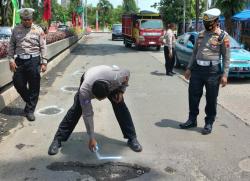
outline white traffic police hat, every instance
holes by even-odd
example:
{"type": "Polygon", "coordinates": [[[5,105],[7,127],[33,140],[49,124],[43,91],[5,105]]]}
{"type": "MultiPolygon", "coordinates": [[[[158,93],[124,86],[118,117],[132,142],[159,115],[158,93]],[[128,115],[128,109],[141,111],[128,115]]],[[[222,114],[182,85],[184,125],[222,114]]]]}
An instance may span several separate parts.
{"type": "Polygon", "coordinates": [[[220,10],[216,8],[211,8],[213,9],[210,9],[204,12],[203,15],[203,20],[206,21],[212,21],[216,19],[220,16],[221,12],[220,10]]]}
{"type": "Polygon", "coordinates": [[[33,13],[35,10],[31,8],[23,8],[19,10],[19,11],[21,18],[28,19],[32,19],[33,17],[33,13]]]}

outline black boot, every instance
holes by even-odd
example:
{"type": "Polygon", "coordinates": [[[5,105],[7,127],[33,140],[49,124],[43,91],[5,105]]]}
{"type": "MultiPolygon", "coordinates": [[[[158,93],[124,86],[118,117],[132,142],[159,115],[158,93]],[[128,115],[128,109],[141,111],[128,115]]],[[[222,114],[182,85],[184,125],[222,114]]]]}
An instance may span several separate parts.
{"type": "Polygon", "coordinates": [[[61,148],[61,143],[58,139],[54,139],[51,144],[49,148],[48,153],[50,155],[56,155],[58,153],[60,146],[61,148]]]}
{"type": "Polygon", "coordinates": [[[188,119],[186,122],[179,125],[181,129],[189,129],[187,128],[197,127],[197,120],[194,120],[188,119]]]}
{"type": "Polygon", "coordinates": [[[134,139],[129,139],[127,143],[127,144],[133,151],[137,152],[141,152],[142,151],[142,147],[136,138],[132,138],[134,139]]]}
{"type": "Polygon", "coordinates": [[[212,124],[205,124],[204,128],[202,129],[201,133],[204,135],[210,134],[212,131],[212,124]]]}
{"type": "Polygon", "coordinates": [[[26,113],[26,118],[30,121],[35,121],[35,118],[34,113],[26,113]]]}

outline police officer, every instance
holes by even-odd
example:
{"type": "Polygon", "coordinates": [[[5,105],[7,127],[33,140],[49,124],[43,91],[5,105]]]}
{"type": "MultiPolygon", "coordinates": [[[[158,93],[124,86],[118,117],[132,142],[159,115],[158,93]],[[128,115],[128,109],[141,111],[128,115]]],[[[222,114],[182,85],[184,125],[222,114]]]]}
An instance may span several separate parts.
{"type": "Polygon", "coordinates": [[[28,8],[23,8],[19,10],[21,18],[21,24],[16,26],[13,30],[9,45],[8,54],[10,71],[14,72],[13,77],[13,83],[15,88],[22,98],[26,103],[24,111],[26,116],[29,121],[35,121],[34,111],[36,107],[38,100],[40,88],[40,71],[45,72],[47,63],[46,59],[44,59],[46,54],[46,44],[45,35],[42,29],[38,26],[34,24],[32,19],[33,15],[34,9],[28,8]]]}
{"type": "Polygon", "coordinates": [[[180,124],[181,129],[185,129],[197,126],[197,117],[199,113],[199,104],[203,91],[204,85],[206,89],[206,104],[205,111],[206,115],[205,120],[205,125],[202,130],[202,134],[210,134],[212,130],[213,123],[214,123],[217,111],[216,109],[217,103],[217,99],[219,88],[220,83],[222,87],[226,86],[229,69],[230,53],[230,48],[229,37],[227,33],[219,28],[218,23],[219,16],[221,12],[218,8],[214,8],[204,12],[203,19],[205,30],[200,32],[196,41],[192,57],[188,65],[185,73],[185,77],[187,80],[190,79],[189,88],[189,116],[187,122],[180,124]]]}
{"type": "Polygon", "coordinates": [[[61,146],[61,141],[67,141],[70,135],[73,131],[81,116],[81,114],[85,123],[86,129],[89,136],[89,150],[94,151],[97,144],[94,133],[93,115],[93,111],[92,107],[91,100],[95,98],[99,100],[103,100],[107,97],[110,101],[113,107],[114,112],[123,134],[124,138],[127,138],[128,140],[127,144],[132,150],[138,152],[142,151],[142,147],[138,142],[135,130],[131,116],[129,111],[124,101],[123,95],[128,84],[130,73],[128,70],[119,68],[118,66],[111,66],[102,65],[93,67],[86,71],[86,72],[82,77],[80,87],[78,91],[75,95],[73,104],[61,122],[48,151],[48,155],[54,155],[58,153],[58,150],[61,146]]]}
{"type": "Polygon", "coordinates": [[[175,25],[172,23],[167,25],[167,30],[164,36],[165,41],[164,44],[164,51],[165,63],[166,75],[169,76],[173,76],[175,73],[173,70],[175,62],[174,47],[175,39],[175,35],[173,31],[175,29],[175,25]]]}

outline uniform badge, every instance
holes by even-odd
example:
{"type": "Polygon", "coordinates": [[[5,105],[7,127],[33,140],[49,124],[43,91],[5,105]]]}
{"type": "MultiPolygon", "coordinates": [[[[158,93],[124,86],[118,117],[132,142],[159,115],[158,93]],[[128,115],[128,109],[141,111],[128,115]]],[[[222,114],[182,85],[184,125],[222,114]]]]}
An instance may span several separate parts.
{"type": "Polygon", "coordinates": [[[204,15],[203,20],[208,21],[209,18],[208,15],[204,15]]]}

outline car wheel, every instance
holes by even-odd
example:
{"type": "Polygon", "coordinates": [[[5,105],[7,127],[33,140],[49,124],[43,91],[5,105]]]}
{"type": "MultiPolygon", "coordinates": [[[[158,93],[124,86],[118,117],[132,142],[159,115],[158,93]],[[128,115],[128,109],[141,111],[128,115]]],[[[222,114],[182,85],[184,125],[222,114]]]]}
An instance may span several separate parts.
{"type": "Polygon", "coordinates": [[[157,46],[156,49],[158,51],[160,51],[161,47],[162,46],[157,46]]]}
{"type": "Polygon", "coordinates": [[[114,36],[112,34],[112,42],[114,40],[114,36]]]}
{"type": "Polygon", "coordinates": [[[180,68],[181,66],[181,65],[177,57],[176,52],[175,54],[175,66],[176,68],[180,68]]]}

